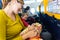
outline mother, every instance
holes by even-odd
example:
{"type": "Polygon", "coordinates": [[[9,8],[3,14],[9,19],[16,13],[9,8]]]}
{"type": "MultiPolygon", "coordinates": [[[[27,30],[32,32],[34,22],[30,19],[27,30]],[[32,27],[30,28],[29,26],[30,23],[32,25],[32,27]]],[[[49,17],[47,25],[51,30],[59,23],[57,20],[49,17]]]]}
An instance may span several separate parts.
{"type": "MultiPolygon", "coordinates": [[[[22,29],[24,29],[24,26],[18,15],[18,12],[22,10],[22,7],[24,3],[23,0],[6,0],[6,5],[4,9],[0,10],[0,40],[24,40],[30,37],[36,36],[37,32],[34,30],[31,31],[26,34],[22,35],[24,36],[18,35],[20,34],[22,29]]],[[[33,29],[35,28],[30,27],[33,29]]]]}

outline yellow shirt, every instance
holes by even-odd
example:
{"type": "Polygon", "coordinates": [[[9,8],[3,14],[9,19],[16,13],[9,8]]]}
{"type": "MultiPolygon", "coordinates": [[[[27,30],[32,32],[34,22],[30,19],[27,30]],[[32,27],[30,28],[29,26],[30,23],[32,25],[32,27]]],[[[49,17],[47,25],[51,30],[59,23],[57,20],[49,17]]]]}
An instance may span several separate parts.
{"type": "Polygon", "coordinates": [[[23,40],[21,36],[19,35],[21,31],[24,27],[24,26],[21,20],[17,14],[16,16],[16,20],[14,21],[8,16],[6,14],[3,10],[0,10],[0,40],[23,40]]]}

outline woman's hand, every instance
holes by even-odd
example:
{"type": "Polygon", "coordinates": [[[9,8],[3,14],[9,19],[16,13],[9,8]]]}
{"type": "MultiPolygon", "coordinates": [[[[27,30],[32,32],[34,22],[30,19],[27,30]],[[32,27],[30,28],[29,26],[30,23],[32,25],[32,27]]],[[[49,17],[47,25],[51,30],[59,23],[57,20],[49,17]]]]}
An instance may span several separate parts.
{"type": "Polygon", "coordinates": [[[22,35],[22,38],[25,40],[25,39],[30,38],[36,36],[37,36],[37,31],[35,30],[33,30],[26,33],[27,34],[22,35]]]}
{"type": "Polygon", "coordinates": [[[23,35],[30,31],[35,29],[35,27],[29,25],[29,26],[20,33],[20,35],[23,35]]]}

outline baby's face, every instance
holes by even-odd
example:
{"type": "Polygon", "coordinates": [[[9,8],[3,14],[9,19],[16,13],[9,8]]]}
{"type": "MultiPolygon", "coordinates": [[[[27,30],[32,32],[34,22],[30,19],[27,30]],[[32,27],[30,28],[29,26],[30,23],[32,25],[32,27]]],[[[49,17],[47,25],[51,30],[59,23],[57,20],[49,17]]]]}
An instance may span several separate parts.
{"type": "Polygon", "coordinates": [[[40,23],[37,27],[37,30],[41,30],[42,29],[42,25],[40,23]]]}
{"type": "Polygon", "coordinates": [[[42,25],[38,23],[34,23],[30,26],[34,27],[35,30],[40,34],[42,30],[42,25]]]}
{"type": "Polygon", "coordinates": [[[40,24],[35,27],[35,28],[39,34],[41,33],[42,29],[42,25],[40,24]]]}

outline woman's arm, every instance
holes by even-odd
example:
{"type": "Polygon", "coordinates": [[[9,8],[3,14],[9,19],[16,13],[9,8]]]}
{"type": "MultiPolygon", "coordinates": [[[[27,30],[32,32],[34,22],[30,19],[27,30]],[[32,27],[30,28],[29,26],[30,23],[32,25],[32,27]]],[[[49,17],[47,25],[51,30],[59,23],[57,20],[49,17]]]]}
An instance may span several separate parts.
{"type": "Polygon", "coordinates": [[[6,40],[6,23],[4,18],[3,15],[2,16],[0,12],[0,40],[6,40]]]}

